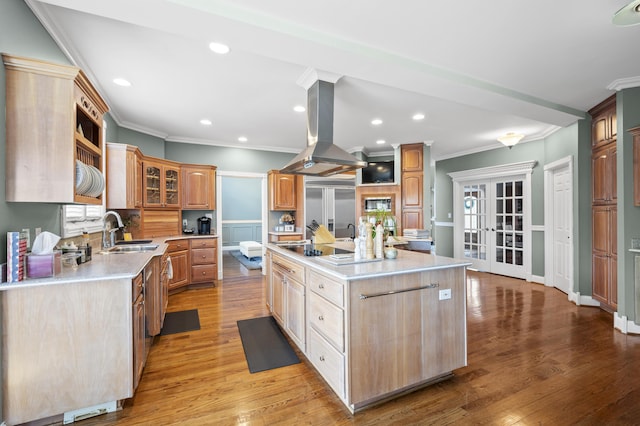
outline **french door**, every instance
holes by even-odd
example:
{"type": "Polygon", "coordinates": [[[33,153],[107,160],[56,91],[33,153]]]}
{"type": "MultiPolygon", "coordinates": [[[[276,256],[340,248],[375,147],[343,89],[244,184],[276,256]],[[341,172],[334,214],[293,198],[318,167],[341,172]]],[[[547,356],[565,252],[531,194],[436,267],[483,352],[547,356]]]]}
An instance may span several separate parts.
{"type": "Polygon", "coordinates": [[[463,186],[464,198],[464,208],[463,257],[470,260],[475,268],[500,274],[518,277],[524,277],[524,189],[524,177],[514,177],[467,183],[463,186]]]}

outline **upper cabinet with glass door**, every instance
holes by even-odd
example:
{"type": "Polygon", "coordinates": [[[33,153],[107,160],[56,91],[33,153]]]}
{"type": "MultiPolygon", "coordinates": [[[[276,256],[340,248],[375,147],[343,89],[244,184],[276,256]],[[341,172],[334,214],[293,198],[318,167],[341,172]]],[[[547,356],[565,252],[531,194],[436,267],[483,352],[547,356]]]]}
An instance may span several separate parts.
{"type": "Polygon", "coordinates": [[[105,181],[103,171],[103,116],[109,109],[80,68],[3,54],[3,60],[6,72],[6,201],[29,202],[102,204],[102,198],[105,181]]]}
{"type": "Polygon", "coordinates": [[[143,161],[143,189],[144,199],[143,206],[149,208],[180,208],[180,166],[171,162],[153,159],[143,161]]]}

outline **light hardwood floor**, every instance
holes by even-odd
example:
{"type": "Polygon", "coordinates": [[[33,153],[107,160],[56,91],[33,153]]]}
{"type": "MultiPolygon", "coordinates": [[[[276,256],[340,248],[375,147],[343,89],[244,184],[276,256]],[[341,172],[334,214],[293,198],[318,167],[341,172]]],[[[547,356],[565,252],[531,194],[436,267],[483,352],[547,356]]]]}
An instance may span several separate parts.
{"type": "Polygon", "coordinates": [[[267,315],[263,297],[262,278],[259,272],[250,271],[225,256],[225,280],[216,288],[193,290],[171,296],[169,311],[198,308],[202,330],[160,337],[152,348],[136,395],[121,411],[82,421],[79,425],[325,425],[442,425],[446,424],[517,425],[640,425],[640,336],[622,334],[612,328],[612,315],[596,308],[579,307],[567,301],[565,293],[541,285],[484,273],[469,272],[467,282],[468,366],[455,371],[451,379],[352,415],[347,412],[328,387],[307,362],[255,374],[248,371],[236,325],[237,320],[267,315]]]}

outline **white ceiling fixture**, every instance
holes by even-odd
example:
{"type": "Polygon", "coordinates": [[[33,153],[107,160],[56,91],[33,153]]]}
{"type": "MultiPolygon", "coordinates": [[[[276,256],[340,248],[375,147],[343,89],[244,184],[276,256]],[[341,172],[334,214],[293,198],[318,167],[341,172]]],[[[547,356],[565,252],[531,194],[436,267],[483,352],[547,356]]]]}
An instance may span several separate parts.
{"type": "Polygon", "coordinates": [[[207,126],[208,126],[212,125],[212,121],[208,119],[202,119],[201,121],[200,119],[200,124],[207,126]]]}
{"type": "Polygon", "coordinates": [[[300,105],[297,105],[293,108],[295,112],[301,113],[306,111],[306,109],[305,107],[300,105]]]}
{"type": "Polygon", "coordinates": [[[246,143],[248,140],[248,138],[244,136],[240,136],[239,138],[238,136],[238,141],[244,143],[246,143]]]}
{"type": "Polygon", "coordinates": [[[375,126],[381,125],[384,122],[380,119],[378,118],[371,120],[371,124],[375,126]]]}
{"type": "Polygon", "coordinates": [[[386,141],[381,139],[380,139],[376,141],[376,144],[381,145],[386,143],[386,141]]]}
{"type": "Polygon", "coordinates": [[[229,53],[230,49],[227,45],[221,43],[215,42],[210,42],[209,47],[214,53],[221,54],[221,55],[229,53]]]}
{"type": "Polygon", "coordinates": [[[124,87],[130,87],[131,85],[131,83],[127,80],[123,78],[115,78],[113,81],[115,84],[124,87]]]}
{"type": "Polygon", "coordinates": [[[640,24],[640,0],[634,0],[616,12],[613,17],[612,21],[614,25],[621,26],[629,26],[636,25],[640,24]]]}
{"type": "Polygon", "coordinates": [[[508,132],[510,133],[507,133],[503,136],[497,138],[497,140],[506,146],[510,149],[524,138],[524,134],[517,134],[513,132],[508,132]]]}
{"type": "Polygon", "coordinates": [[[417,113],[413,115],[412,118],[415,121],[419,121],[424,119],[425,117],[425,115],[421,113],[417,113]]]}

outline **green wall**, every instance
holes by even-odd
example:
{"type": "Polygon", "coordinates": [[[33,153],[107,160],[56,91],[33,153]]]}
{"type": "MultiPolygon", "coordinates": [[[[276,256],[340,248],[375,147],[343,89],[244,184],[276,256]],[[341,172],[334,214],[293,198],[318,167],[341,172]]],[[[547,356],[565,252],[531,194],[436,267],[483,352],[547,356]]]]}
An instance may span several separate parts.
{"type": "Polygon", "coordinates": [[[282,168],[289,161],[293,158],[295,154],[282,153],[238,148],[222,147],[206,145],[178,143],[174,142],[165,142],[165,154],[167,159],[186,163],[205,164],[215,165],[219,171],[231,171],[251,173],[265,173],[270,170],[282,168]]]}
{"type": "MultiPolygon", "coordinates": [[[[22,0],[3,0],[1,5],[0,22],[0,51],[8,54],[40,59],[63,64],[71,64],[22,0]]],[[[33,237],[36,226],[45,231],[60,234],[61,206],[57,204],[25,203],[9,203],[5,201],[5,186],[6,180],[5,173],[0,173],[0,242],[0,254],[1,264],[6,258],[6,231],[18,231],[24,228],[29,228],[33,237]]],[[[6,157],[6,120],[3,112],[0,122],[0,162],[4,171],[6,157]]],[[[5,111],[6,88],[5,83],[6,74],[3,65],[0,69],[0,111],[5,111]]]]}

